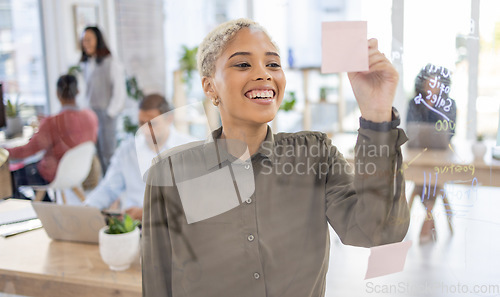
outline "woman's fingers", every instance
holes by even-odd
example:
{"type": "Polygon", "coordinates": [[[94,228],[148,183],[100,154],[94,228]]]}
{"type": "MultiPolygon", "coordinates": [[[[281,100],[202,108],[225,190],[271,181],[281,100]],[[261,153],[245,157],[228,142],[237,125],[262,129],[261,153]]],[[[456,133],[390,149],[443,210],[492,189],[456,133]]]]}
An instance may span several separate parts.
{"type": "Polygon", "coordinates": [[[388,61],[384,54],[383,54],[379,52],[379,53],[371,55],[369,58],[369,69],[372,69],[373,66],[379,63],[388,62],[388,61]]]}
{"type": "Polygon", "coordinates": [[[378,52],[378,40],[376,38],[372,38],[368,40],[368,45],[369,51],[372,50],[377,50],[378,52]]]}

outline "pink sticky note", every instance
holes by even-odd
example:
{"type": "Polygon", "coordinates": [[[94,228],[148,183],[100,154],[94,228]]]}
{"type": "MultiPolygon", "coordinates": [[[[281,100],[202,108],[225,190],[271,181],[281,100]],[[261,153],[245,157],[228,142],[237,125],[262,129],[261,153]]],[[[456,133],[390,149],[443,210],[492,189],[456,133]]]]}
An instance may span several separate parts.
{"type": "Polygon", "coordinates": [[[367,25],[367,21],[345,21],[341,22],[322,22],[322,60],[321,73],[354,72],[368,71],[369,67],[368,60],[367,25]]]}
{"type": "Polygon", "coordinates": [[[408,251],[412,244],[412,241],[405,241],[402,242],[373,247],[370,249],[371,251],[368,261],[368,266],[367,271],[365,276],[365,280],[367,279],[381,276],[399,272],[403,270],[406,258],[408,251]]]}

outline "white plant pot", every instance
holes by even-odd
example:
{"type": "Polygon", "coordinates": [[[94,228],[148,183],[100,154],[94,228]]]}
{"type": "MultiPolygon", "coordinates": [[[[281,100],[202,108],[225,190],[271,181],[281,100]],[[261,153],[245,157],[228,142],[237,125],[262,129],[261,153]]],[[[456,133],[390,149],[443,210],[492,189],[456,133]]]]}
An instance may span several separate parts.
{"type": "Polygon", "coordinates": [[[18,117],[7,117],[5,133],[6,137],[9,138],[14,136],[18,134],[22,134],[23,130],[23,125],[22,118],[18,117]]]}
{"type": "Polygon", "coordinates": [[[473,143],[471,148],[475,159],[478,160],[482,160],[483,158],[486,153],[487,149],[486,145],[482,142],[476,142],[474,143],[473,143]]]}
{"type": "Polygon", "coordinates": [[[124,234],[108,234],[104,232],[108,229],[108,225],[99,230],[99,247],[101,256],[104,262],[109,266],[111,270],[120,271],[128,269],[133,261],[138,257],[140,244],[140,233],[137,227],[132,231],[124,234]]]}

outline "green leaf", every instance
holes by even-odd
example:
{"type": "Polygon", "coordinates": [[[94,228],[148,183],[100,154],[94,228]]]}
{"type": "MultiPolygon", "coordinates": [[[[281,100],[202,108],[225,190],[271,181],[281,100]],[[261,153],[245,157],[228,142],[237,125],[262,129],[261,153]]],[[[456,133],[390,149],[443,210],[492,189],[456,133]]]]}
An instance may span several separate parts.
{"type": "Polygon", "coordinates": [[[67,72],[67,74],[73,75],[76,76],[77,74],[82,72],[82,70],[79,65],[72,65],[74,66],[70,66],[67,72]]]}
{"type": "Polygon", "coordinates": [[[7,117],[16,117],[18,116],[20,112],[20,107],[24,104],[19,104],[19,93],[16,98],[16,101],[14,105],[10,99],[7,99],[6,109],[6,113],[7,117]]]}
{"type": "Polygon", "coordinates": [[[284,99],[280,107],[280,110],[287,111],[288,111],[292,110],[296,102],[295,92],[289,92],[289,98],[284,99]]]}
{"type": "Polygon", "coordinates": [[[140,221],[132,219],[128,214],[125,214],[121,220],[115,217],[113,217],[109,218],[108,225],[108,234],[121,234],[130,232],[134,230],[140,223],[140,221]]]}
{"type": "Polygon", "coordinates": [[[179,60],[180,70],[184,71],[184,76],[183,80],[187,83],[189,90],[191,87],[192,72],[196,70],[197,68],[197,61],[196,57],[198,49],[198,47],[196,46],[190,49],[186,45],[182,45],[182,55],[180,59],[179,60]]]}

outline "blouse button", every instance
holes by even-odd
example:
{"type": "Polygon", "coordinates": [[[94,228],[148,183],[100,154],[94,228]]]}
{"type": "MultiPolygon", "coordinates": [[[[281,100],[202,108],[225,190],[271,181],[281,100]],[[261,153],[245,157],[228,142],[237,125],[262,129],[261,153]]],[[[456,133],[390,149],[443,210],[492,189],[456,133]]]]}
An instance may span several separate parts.
{"type": "Polygon", "coordinates": [[[250,236],[249,234],[247,238],[248,240],[248,241],[252,242],[255,238],[251,233],[250,236]]]}
{"type": "Polygon", "coordinates": [[[255,271],[254,275],[253,275],[256,280],[260,278],[260,274],[256,272],[255,271]]]}

